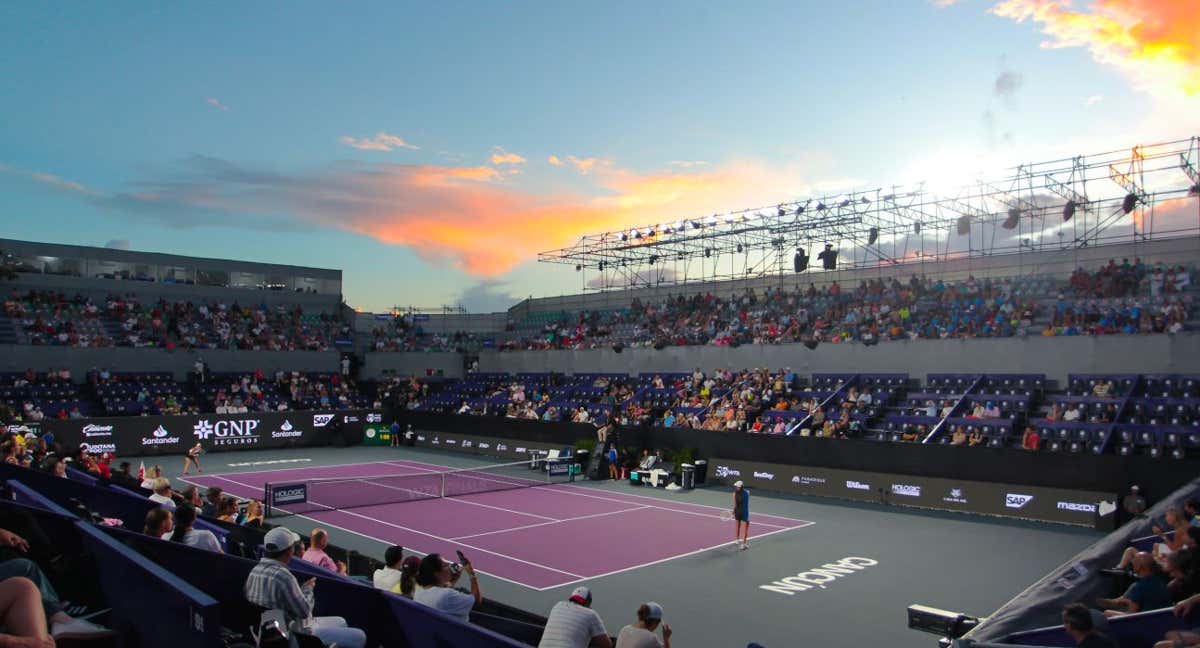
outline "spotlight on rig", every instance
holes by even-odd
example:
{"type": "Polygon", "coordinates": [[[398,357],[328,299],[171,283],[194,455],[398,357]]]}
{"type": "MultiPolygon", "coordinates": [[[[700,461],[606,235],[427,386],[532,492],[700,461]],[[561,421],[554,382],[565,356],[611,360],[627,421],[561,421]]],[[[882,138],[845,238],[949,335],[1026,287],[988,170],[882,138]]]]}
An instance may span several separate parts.
{"type": "Polygon", "coordinates": [[[576,265],[575,267],[575,271],[579,272],[582,270],[582,266],[580,265],[576,265]]]}
{"type": "Polygon", "coordinates": [[[960,235],[970,235],[970,219],[969,215],[962,215],[957,220],[957,233],[960,235]]]}
{"type": "Polygon", "coordinates": [[[1064,206],[1062,215],[1063,217],[1063,222],[1068,222],[1075,214],[1077,207],[1077,203],[1073,200],[1069,200],[1064,206]]]}
{"type": "Polygon", "coordinates": [[[620,240],[624,242],[628,240],[628,234],[624,232],[622,232],[620,236],[620,240]]]}
{"type": "Polygon", "coordinates": [[[1137,194],[1131,192],[1126,195],[1122,204],[1122,209],[1124,214],[1128,214],[1132,212],[1139,200],[1137,194]]]}
{"type": "Polygon", "coordinates": [[[870,227],[868,234],[868,245],[874,245],[878,239],[879,233],[879,227],[870,227]]]}
{"type": "Polygon", "coordinates": [[[921,227],[922,227],[920,222],[915,222],[913,226],[915,235],[919,235],[921,232],[921,227]]]}
{"type": "Polygon", "coordinates": [[[736,247],[736,251],[741,254],[744,250],[742,243],[738,243],[736,247]]]}
{"type": "Polygon", "coordinates": [[[823,211],[827,208],[826,207],[823,203],[818,203],[817,208],[816,206],[817,211],[823,211]]]}
{"type": "Polygon", "coordinates": [[[712,248],[706,247],[704,250],[704,255],[706,258],[711,257],[712,252],[712,248]]]}

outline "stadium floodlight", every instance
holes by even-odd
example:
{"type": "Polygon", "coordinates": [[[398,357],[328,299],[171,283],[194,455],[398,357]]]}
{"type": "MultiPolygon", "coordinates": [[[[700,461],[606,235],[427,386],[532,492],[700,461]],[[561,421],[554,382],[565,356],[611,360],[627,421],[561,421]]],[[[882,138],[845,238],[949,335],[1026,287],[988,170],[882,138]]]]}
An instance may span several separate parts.
{"type": "Polygon", "coordinates": [[[827,208],[826,207],[823,202],[819,202],[816,208],[817,211],[823,211],[827,208]]]}
{"type": "Polygon", "coordinates": [[[654,227],[650,227],[645,230],[645,236],[649,237],[653,237],[655,234],[655,229],[654,227]]]}
{"type": "Polygon", "coordinates": [[[673,229],[677,232],[682,232],[684,228],[684,222],[681,220],[677,220],[674,224],[673,229]]]}
{"type": "Polygon", "coordinates": [[[706,258],[711,256],[713,249],[707,246],[704,250],[704,255],[706,258]]]}
{"type": "Polygon", "coordinates": [[[718,217],[715,213],[714,215],[710,216],[707,221],[707,225],[711,227],[716,225],[718,221],[718,217]]]}
{"type": "Polygon", "coordinates": [[[879,227],[870,227],[868,235],[868,245],[874,245],[878,239],[879,235],[879,227]]]}
{"type": "Polygon", "coordinates": [[[803,214],[807,203],[802,205],[798,205],[796,210],[795,213],[796,216],[799,216],[803,214]]]}
{"type": "Polygon", "coordinates": [[[575,266],[575,270],[578,272],[582,270],[582,266],[578,264],[575,266]]]}
{"type": "Polygon", "coordinates": [[[743,251],[743,245],[739,242],[736,247],[736,249],[738,253],[742,253],[743,251]]]}
{"type": "Polygon", "coordinates": [[[783,205],[779,205],[777,209],[777,216],[781,218],[785,216],[786,215],[786,211],[783,205]]]}
{"type": "Polygon", "coordinates": [[[921,233],[921,229],[922,227],[921,222],[917,221],[918,222],[914,222],[914,234],[918,235],[921,233]]]}
{"type": "Polygon", "coordinates": [[[860,203],[865,205],[870,203],[870,199],[865,196],[864,196],[860,198],[860,203]]]}
{"type": "Polygon", "coordinates": [[[620,240],[624,242],[628,240],[628,234],[625,232],[621,232],[620,236],[620,240]]]}
{"type": "Polygon", "coordinates": [[[693,219],[690,223],[690,224],[693,229],[700,229],[701,226],[698,221],[694,220],[693,219]]]}
{"type": "Polygon", "coordinates": [[[970,216],[964,214],[957,219],[957,233],[960,235],[970,235],[970,216]]]}
{"type": "Polygon", "coordinates": [[[1139,198],[1137,194],[1131,192],[1126,195],[1122,204],[1122,209],[1125,215],[1132,212],[1139,200],[1139,198]]]}
{"type": "Polygon", "coordinates": [[[1077,204],[1075,200],[1069,200],[1064,206],[1062,215],[1063,217],[1063,222],[1069,221],[1074,215],[1077,208],[1077,204]]]}
{"type": "Polygon", "coordinates": [[[639,240],[641,239],[643,235],[641,231],[636,229],[633,231],[633,235],[635,239],[639,240]]]}
{"type": "Polygon", "coordinates": [[[851,201],[849,200],[851,199],[845,199],[840,203],[838,204],[839,208],[843,208],[849,205],[851,201]]]}

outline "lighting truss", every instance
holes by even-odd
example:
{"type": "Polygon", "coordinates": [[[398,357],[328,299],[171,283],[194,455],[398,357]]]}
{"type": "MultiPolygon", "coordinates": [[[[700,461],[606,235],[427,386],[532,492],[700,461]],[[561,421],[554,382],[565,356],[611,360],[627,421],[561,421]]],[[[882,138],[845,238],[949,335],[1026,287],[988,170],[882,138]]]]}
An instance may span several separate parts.
{"type": "Polygon", "coordinates": [[[884,267],[976,257],[1088,247],[1200,234],[1200,137],[1185,139],[1084,156],[1024,164],[996,178],[978,180],[947,194],[935,194],[922,184],[816,195],[778,204],[692,218],[676,219],[582,237],[570,247],[539,253],[537,261],[575,266],[584,280],[584,290],[624,289],[629,287],[741,279],[790,274],[796,248],[803,248],[810,257],[809,272],[822,272],[815,256],[828,243],[839,251],[838,270],[884,267]],[[1171,218],[1155,230],[1155,214],[1197,212],[1194,218],[1171,218]],[[1000,227],[1014,210],[1021,215],[1014,229],[1000,227]],[[1129,195],[1137,196],[1133,212],[1126,214],[1121,207],[1129,195]],[[1070,220],[1063,219],[1067,202],[1075,203],[1070,220]],[[877,230],[877,242],[868,246],[871,230],[877,230]],[[966,235],[958,233],[962,221],[970,228],[966,235]]]}

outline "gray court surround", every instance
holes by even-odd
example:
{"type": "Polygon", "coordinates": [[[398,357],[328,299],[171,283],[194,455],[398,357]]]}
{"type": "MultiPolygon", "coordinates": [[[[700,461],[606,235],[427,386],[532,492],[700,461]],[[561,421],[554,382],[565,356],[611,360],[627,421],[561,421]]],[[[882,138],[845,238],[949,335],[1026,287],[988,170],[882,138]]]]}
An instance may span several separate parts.
{"type": "MultiPolygon", "coordinates": [[[[741,647],[754,640],[766,647],[879,645],[933,648],[937,637],[906,629],[905,607],[915,602],[980,616],[990,613],[1040,577],[1103,535],[1090,529],[818,498],[791,497],[751,491],[751,516],[768,513],[816,522],[811,526],[764,538],[742,553],[728,546],[588,581],[597,609],[611,634],[632,621],[638,603],[652,599],[664,605],[666,621],[673,626],[675,646],[741,647]]],[[[413,448],[351,447],[238,452],[209,456],[205,474],[244,472],[312,465],[329,465],[406,458],[459,467],[483,465],[490,461],[465,455],[413,448]]],[[[570,587],[539,591],[484,576],[481,581],[486,597],[545,614],[554,603],[569,596],[570,587]]],[[[729,490],[721,486],[671,493],[610,482],[582,482],[582,486],[723,507],[730,504],[729,490]]],[[[335,544],[381,558],[386,545],[324,524],[335,544]]],[[[318,523],[296,515],[274,521],[308,533],[318,523]]],[[[183,458],[162,457],[153,460],[177,476],[183,458]]],[[[604,551],[582,536],[577,543],[580,552],[604,551]]]]}

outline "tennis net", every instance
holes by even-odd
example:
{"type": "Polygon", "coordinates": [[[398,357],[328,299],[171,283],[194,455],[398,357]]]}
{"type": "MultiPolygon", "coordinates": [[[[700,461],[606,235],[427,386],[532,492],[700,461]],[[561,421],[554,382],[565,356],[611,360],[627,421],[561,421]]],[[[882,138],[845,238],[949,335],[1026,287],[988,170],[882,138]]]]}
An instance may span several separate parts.
{"type": "Polygon", "coordinates": [[[547,458],[543,457],[517,462],[435,472],[372,475],[349,478],[316,478],[307,480],[264,484],[264,502],[268,516],[299,514],[318,511],[339,510],[525,488],[574,481],[574,468],[571,458],[547,458]]]}

